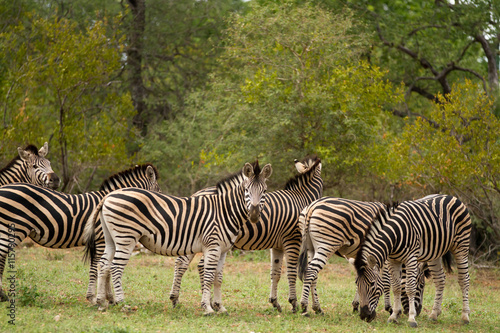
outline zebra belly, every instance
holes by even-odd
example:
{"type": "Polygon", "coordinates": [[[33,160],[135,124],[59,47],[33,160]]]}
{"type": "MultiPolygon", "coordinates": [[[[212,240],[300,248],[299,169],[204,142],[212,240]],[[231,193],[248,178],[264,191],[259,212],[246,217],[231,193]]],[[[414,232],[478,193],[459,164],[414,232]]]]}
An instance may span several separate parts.
{"type": "Polygon", "coordinates": [[[191,243],[185,244],[179,243],[169,244],[165,244],[160,240],[150,236],[143,236],[139,241],[143,244],[145,248],[154,253],[166,256],[180,256],[194,254],[203,252],[203,247],[201,239],[196,239],[191,243]]]}

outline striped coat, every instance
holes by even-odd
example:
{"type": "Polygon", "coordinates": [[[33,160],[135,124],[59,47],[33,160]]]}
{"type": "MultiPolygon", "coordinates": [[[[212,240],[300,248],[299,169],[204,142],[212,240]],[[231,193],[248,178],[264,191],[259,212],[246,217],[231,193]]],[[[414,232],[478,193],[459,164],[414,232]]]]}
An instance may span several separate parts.
{"type": "Polygon", "coordinates": [[[430,318],[435,321],[441,312],[441,305],[445,278],[441,258],[446,255],[449,250],[454,257],[458,271],[458,282],[462,290],[463,305],[462,310],[462,321],[468,324],[470,314],[468,295],[470,279],[468,269],[469,244],[471,228],[471,220],[467,207],[456,197],[445,195],[431,195],[415,201],[408,201],[401,203],[387,221],[375,220],[367,232],[354,262],[357,274],[356,282],[360,297],[360,318],[369,321],[373,319],[380,294],[380,278],[379,271],[385,261],[389,260],[392,279],[392,287],[395,299],[393,312],[388,321],[396,322],[402,310],[401,301],[401,265],[406,265],[406,291],[409,302],[409,317],[408,322],[411,327],[416,327],[417,323],[415,319],[416,311],[414,301],[418,262],[427,262],[436,288],[435,300],[430,318]]]}
{"type": "MultiPolygon", "coordinates": [[[[289,284],[289,301],[292,305],[292,309],[295,313],[297,308],[296,285],[298,254],[300,248],[301,238],[300,231],[298,227],[298,218],[302,209],[313,201],[321,197],[323,184],[321,176],[321,160],[315,156],[308,156],[301,161],[295,160],[295,167],[300,174],[289,180],[282,190],[266,193],[264,205],[261,217],[258,223],[254,224],[249,222],[245,223],[234,245],[235,249],[252,250],[262,250],[271,249],[271,289],[269,301],[277,310],[282,311],[277,299],[277,289],[281,274],[281,269],[284,255],[286,259],[288,280],[289,284]]],[[[178,301],[181,279],[194,255],[177,258],[176,266],[170,298],[175,308],[178,301]]],[[[206,195],[211,193],[212,187],[197,192],[192,196],[206,195]]],[[[203,266],[204,262],[202,257],[198,266],[201,278],[203,275],[203,266]]],[[[238,181],[230,186],[237,187],[238,181]]],[[[218,276],[218,280],[222,280],[222,276],[218,276]]]]}
{"type": "MultiPolygon", "coordinates": [[[[185,255],[203,252],[205,259],[202,305],[206,315],[214,312],[210,300],[210,292],[215,275],[221,272],[227,251],[231,248],[239,233],[244,222],[248,219],[254,223],[258,221],[263,203],[262,198],[267,187],[266,182],[272,171],[271,166],[267,165],[261,170],[257,163],[252,165],[248,163],[243,167],[244,182],[235,189],[223,190],[231,179],[226,179],[218,184],[218,194],[184,198],[175,197],[138,189],[126,189],[115,191],[104,198],[87,224],[86,230],[87,250],[89,251],[95,235],[95,218],[100,215],[105,241],[105,250],[99,262],[97,302],[102,310],[106,305],[106,299],[111,303],[123,301],[124,297],[121,280],[124,269],[136,244],[140,241],[148,250],[161,255],[174,256],[185,255]]],[[[214,295],[214,302],[223,313],[225,309],[221,304],[221,293],[217,291],[214,295]]]]}
{"type": "MultiPolygon", "coordinates": [[[[45,247],[62,249],[80,246],[84,246],[83,231],[85,223],[101,199],[108,193],[118,188],[129,186],[143,187],[150,189],[159,190],[157,179],[157,171],[151,164],[145,164],[121,172],[107,179],[102,185],[100,191],[74,195],[67,194],[34,185],[22,183],[7,185],[0,188],[0,279],[3,274],[7,255],[11,251],[27,237],[31,238],[37,243],[45,247]]],[[[0,280],[0,300],[6,302],[7,298],[1,287],[1,278],[0,280]]]]}

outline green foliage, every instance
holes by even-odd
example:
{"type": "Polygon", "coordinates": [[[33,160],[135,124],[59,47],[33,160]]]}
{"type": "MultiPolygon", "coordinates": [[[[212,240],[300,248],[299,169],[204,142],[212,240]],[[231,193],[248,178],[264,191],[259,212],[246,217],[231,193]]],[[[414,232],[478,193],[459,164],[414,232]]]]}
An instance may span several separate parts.
{"type": "MultiPolygon", "coordinates": [[[[10,316],[3,302],[0,314],[0,332],[160,332],[294,332],[416,332],[406,325],[407,315],[402,315],[398,324],[387,324],[388,313],[383,310],[383,302],[380,300],[376,319],[369,323],[360,320],[358,313],[352,313],[351,302],[355,292],[355,273],[345,259],[334,256],[320,273],[317,284],[318,294],[324,314],[305,317],[291,311],[291,307],[288,303],[288,286],[284,272],[278,286],[278,298],[283,309],[281,313],[273,310],[268,301],[270,284],[269,272],[270,268],[269,251],[251,252],[263,257],[247,262],[246,257],[228,255],[224,269],[224,279],[222,287],[223,303],[229,314],[204,317],[200,304],[200,282],[196,265],[199,256],[193,261],[183,278],[179,305],[173,309],[168,298],[168,291],[173,278],[175,257],[152,255],[138,255],[131,258],[124,272],[123,283],[126,303],[112,306],[105,312],[100,312],[85,299],[88,275],[88,267],[81,262],[81,249],[55,250],[67,253],[63,262],[47,260],[46,249],[39,247],[21,248],[16,255],[17,264],[27,273],[16,278],[25,285],[36,285],[40,296],[36,297],[36,306],[16,304],[16,326],[9,324],[10,316]]],[[[494,291],[500,286],[500,271],[493,269],[471,268],[471,285],[469,297],[472,311],[470,325],[460,324],[461,292],[457,282],[457,273],[447,275],[443,303],[443,311],[437,323],[428,319],[433,303],[435,289],[430,279],[426,287],[423,312],[418,318],[418,332],[494,332],[498,329],[500,295],[494,291]]],[[[301,282],[297,280],[297,292],[302,289],[301,282]]]]}
{"type": "Polygon", "coordinates": [[[38,290],[37,285],[29,286],[22,285],[20,286],[19,287],[19,293],[16,299],[16,303],[17,302],[22,306],[36,306],[38,303],[38,299],[41,295],[41,294],[38,290]]]}
{"type": "MultiPolygon", "coordinates": [[[[226,170],[235,171],[237,167],[255,158],[272,163],[275,171],[270,183],[281,184],[294,173],[293,161],[311,153],[317,153],[328,167],[331,178],[351,177],[368,163],[366,154],[374,139],[383,134],[382,127],[389,120],[382,110],[400,101],[392,85],[383,80],[384,72],[361,59],[370,37],[355,25],[349,12],[336,14],[309,3],[297,5],[291,2],[262,4],[252,3],[248,14],[232,16],[223,43],[225,51],[219,59],[220,65],[205,91],[196,93],[190,98],[197,103],[186,106],[183,116],[155,130],[161,135],[170,134],[168,142],[176,141],[175,137],[178,130],[188,137],[181,151],[162,147],[172,152],[165,157],[183,155],[173,163],[185,166],[186,178],[188,167],[199,166],[202,159],[207,171],[215,172],[214,166],[224,162],[226,170]],[[185,128],[192,121],[193,126],[185,128]],[[194,118],[198,124],[194,128],[194,118]]],[[[147,145],[143,153],[149,154],[147,145]]],[[[196,187],[203,185],[190,183],[196,187]]]]}
{"type": "Polygon", "coordinates": [[[423,193],[430,191],[458,194],[482,222],[478,227],[485,232],[484,237],[491,233],[498,239],[500,230],[495,218],[500,210],[497,203],[500,196],[498,181],[500,177],[500,143],[498,135],[500,131],[500,121],[492,112],[493,100],[481,92],[481,88],[467,80],[463,83],[454,85],[452,93],[446,96],[438,95],[438,101],[429,112],[430,119],[422,117],[408,121],[400,136],[393,139],[393,148],[384,167],[391,171],[385,174],[393,183],[401,182],[420,188],[423,193]]]}
{"type": "Polygon", "coordinates": [[[128,159],[125,142],[133,133],[127,125],[134,112],[129,95],[119,91],[120,82],[116,76],[122,65],[120,57],[123,50],[123,42],[113,36],[108,36],[103,22],[97,20],[83,31],[79,30],[74,22],[61,18],[44,19],[31,14],[26,17],[30,22],[20,24],[9,31],[0,35],[2,54],[0,61],[7,70],[7,76],[0,86],[1,95],[6,97],[3,101],[4,113],[4,124],[3,139],[15,146],[22,142],[50,141],[51,153],[54,169],[63,178],[64,184],[63,188],[72,188],[80,173],[88,168],[99,166],[108,168],[120,161],[127,163],[128,159]]]}
{"type": "Polygon", "coordinates": [[[427,118],[418,118],[413,121],[409,119],[400,138],[394,157],[389,163],[396,165],[396,160],[407,160],[411,162],[404,165],[407,172],[406,176],[409,181],[430,184],[435,187],[442,185],[449,187],[463,188],[468,186],[472,182],[482,184],[496,190],[496,180],[500,173],[499,163],[500,149],[498,138],[500,131],[500,122],[491,112],[492,100],[478,91],[477,87],[467,80],[465,83],[454,87],[454,93],[446,96],[438,95],[440,103],[436,103],[430,113],[431,117],[437,121],[430,122],[427,118]]]}

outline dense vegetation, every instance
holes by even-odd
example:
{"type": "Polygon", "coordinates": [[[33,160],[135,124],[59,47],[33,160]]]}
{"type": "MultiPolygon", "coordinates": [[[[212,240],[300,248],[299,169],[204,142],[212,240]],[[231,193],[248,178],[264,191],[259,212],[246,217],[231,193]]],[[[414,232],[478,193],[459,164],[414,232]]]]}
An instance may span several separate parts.
{"type": "Polygon", "coordinates": [[[500,175],[498,83],[500,3],[490,0],[452,1],[407,0],[403,1],[329,0],[320,1],[224,0],[130,0],[126,1],[0,0],[0,97],[1,121],[0,162],[4,165],[15,156],[17,147],[30,143],[39,145],[48,140],[53,169],[62,177],[62,191],[74,193],[96,189],[104,178],[137,162],[152,162],[159,168],[163,192],[186,196],[255,159],[274,164],[270,188],[277,188],[293,175],[293,159],[314,153],[322,157],[326,194],[364,200],[400,201],[438,192],[458,195],[471,209],[475,225],[472,256],[496,261],[500,247],[500,175]]]}

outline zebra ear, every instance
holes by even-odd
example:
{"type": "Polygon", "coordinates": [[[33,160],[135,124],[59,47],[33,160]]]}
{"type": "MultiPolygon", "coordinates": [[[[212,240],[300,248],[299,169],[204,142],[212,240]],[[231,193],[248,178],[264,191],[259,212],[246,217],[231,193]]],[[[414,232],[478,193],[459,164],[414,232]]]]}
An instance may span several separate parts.
{"type": "Polygon", "coordinates": [[[368,255],[367,259],[367,263],[370,268],[375,269],[376,266],[377,268],[377,262],[374,256],[372,255],[368,255]]]}
{"type": "Polygon", "coordinates": [[[38,153],[40,157],[45,157],[48,153],[48,144],[49,143],[45,142],[42,148],[40,148],[38,153]]]}
{"type": "Polygon", "coordinates": [[[253,166],[249,163],[246,163],[244,167],[243,168],[243,175],[248,178],[252,177],[254,174],[253,166]]]}
{"type": "Polygon", "coordinates": [[[272,168],[271,164],[266,164],[263,168],[261,172],[262,175],[267,179],[271,176],[272,172],[272,168]]]}
{"type": "Polygon", "coordinates": [[[18,152],[20,157],[23,161],[27,161],[30,158],[31,154],[31,153],[27,151],[20,147],[18,147],[18,152]]]}
{"type": "Polygon", "coordinates": [[[146,173],[147,176],[151,182],[156,182],[156,174],[152,166],[147,166],[146,173]]]}
{"type": "Polygon", "coordinates": [[[304,164],[300,162],[296,159],[295,160],[295,166],[298,172],[302,174],[306,172],[307,169],[304,164]]]}

